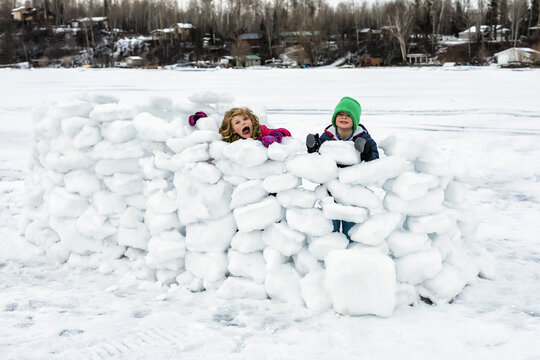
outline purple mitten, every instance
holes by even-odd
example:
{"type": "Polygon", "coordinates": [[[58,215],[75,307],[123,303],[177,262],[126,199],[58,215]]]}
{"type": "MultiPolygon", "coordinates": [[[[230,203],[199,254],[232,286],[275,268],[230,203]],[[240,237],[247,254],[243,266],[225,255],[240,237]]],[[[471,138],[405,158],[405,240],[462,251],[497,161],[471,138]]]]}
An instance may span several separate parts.
{"type": "Polygon", "coordinates": [[[283,133],[278,130],[271,130],[268,135],[274,137],[278,143],[281,143],[283,135],[283,133]]]}
{"type": "Polygon", "coordinates": [[[205,117],[207,117],[207,116],[204,112],[200,111],[194,114],[189,116],[189,122],[190,126],[195,126],[198,119],[205,117]]]}
{"type": "Polygon", "coordinates": [[[278,141],[275,137],[271,135],[266,135],[268,136],[259,137],[258,140],[262,142],[264,146],[268,148],[271,144],[278,141]]]}

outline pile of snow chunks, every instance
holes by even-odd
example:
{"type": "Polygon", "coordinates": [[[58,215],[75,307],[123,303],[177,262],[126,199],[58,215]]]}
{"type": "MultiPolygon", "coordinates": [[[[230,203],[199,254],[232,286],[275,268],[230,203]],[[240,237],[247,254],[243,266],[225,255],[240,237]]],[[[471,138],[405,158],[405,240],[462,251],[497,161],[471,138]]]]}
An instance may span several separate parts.
{"type": "Polygon", "coordinates": [[[443,153],[429,145],[391,135],[378,143],[385,154],[378,160],[363,163],[351,142],[325,142],[318,153],[307,154],[303,143],[292,136],[265,148],[261,142],[249,139],[225,144],[218,133],[224,106],[233,101],[226,95],[208,92],[192,94],[185,103],[176,103],[167,98],[154,98],[137,104],[107,96],[87,95],[38,108],[34,114],[33,154],[26,182],[28,191],[21,229],[27,240],[43,249],[46,255],[60,263],[96,269],[105,274],[123,270],[131,272],[140,280],[156,281],[165,286],[177,284],[194,292],[208,290],[223,298],[272,299],[305,306],[316,311],[331,309],[341,314],[390,316],[397,306],[416,304],[422,299],[438,304],[451,301],[483,271],[480,260],[486,251],[473,244],[478,221],[468,201],[468,191],[479,184],[479,177],[447,160],[443,153]],[[341,233],[332,232],[334,219],[356,222],[350,232],[351,242],[341,233]],[[209,116],[190,126],[186,119],[197,110],[204,110],[209,116]]]}

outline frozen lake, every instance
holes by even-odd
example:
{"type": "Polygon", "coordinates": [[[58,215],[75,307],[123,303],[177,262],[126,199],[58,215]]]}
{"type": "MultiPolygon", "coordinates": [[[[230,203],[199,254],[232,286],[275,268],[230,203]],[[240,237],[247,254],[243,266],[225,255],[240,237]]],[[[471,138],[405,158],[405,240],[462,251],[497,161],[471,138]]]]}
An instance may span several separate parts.
{"type": "Polygon", "coordinates": [[[38,70],[0,70],[0,243],[3,249],[0,253],[0,355],[3,359],[126,358],[316,358],[346,358],[391,359],[401,357],[420,359],[532,359],[540,357],[540,346],[536,339],[540,331],[540,133],[539,70],[502,70],[494,68],[388,68],[384,69],[237,70],[199,71],[42,69],[38,70]],[[122,287],[123,278],[54,264],[22,240],[17,230],[17,221],[24,199],[23,181],[31,142],[31,110],[40,104],[60,100],[81,92],[108,94],[135,101],[152,96],[182,98],[202,89],[234,94],[236,105],[251,106],[266,113],[271,124],[288,128],[296,136],[303,139],[308,132],[321,132],[328,123],[334,106],[341,97],[350,96],[359,100],[363,108],[361,120],[377,142],[392,134],[402,134],[440,148],[457,161],[465,162],[485,175],[485,184],[470,194],[482,220],[477,240],[495,259],[498,274],[494,281],[481,280],[469,287],[451,304],[433,307],[426,305],[397,309],[392,318],[338,316],[333,313],[311,314],[305,309],[269,301],[224,301],[205,293],[193,294],[179,290],[169,291],[150,285],[122,287]]]}

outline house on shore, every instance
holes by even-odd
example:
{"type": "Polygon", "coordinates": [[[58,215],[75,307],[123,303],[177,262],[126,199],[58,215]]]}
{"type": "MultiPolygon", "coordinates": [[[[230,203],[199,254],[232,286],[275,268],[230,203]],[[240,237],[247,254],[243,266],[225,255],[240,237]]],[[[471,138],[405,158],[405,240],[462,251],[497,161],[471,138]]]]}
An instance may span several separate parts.
{"type": "Polygon", "coordinates": [[[521,48],[513,47],[515,48],[510,48],[493,55],[497,58],[497,64],[501,66],[513,66],[511,65],[520,66],[535,65],[540,65],[540,52],[530,48],[521,48]]]}

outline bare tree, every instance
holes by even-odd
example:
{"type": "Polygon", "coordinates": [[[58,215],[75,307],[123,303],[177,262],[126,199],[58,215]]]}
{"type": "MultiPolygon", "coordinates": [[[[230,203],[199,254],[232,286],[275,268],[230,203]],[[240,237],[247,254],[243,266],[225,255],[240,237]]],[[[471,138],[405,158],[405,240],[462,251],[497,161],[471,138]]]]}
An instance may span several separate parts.
{"type": "Polygon", "coordinates": [[[403,62],[406,62],[407,56],[407,44],[412,31],[415,12],[411,6],[403,0],[399,0],[389,5],[388,24],[386,28],[397,40],[399,44],[403,62]]]}

